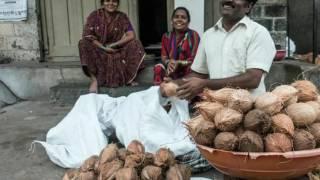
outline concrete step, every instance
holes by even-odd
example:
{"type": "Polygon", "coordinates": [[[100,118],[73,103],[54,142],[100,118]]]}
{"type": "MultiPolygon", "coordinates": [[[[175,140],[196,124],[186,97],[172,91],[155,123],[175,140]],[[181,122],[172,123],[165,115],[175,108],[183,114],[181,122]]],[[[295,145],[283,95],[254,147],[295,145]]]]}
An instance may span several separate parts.
{"type": "MultiPolygon", "coordinates": [[[[50,101],[54,103],[66,105],[71,105],[75,103],[78,98],[82,95],[90,93],[88,91],[89,83],[62,83],[58,85],[51,88],[50,89],[50,101]]],[[[103,87],[99,89],[99,94],[106,94],[112,97],[128,96],[131,93],[140,91],[145,90],[152,86],[152,84],[142,83],[136,86],[127,86],[115,88],[107,88],[103,87]]]]}
{"type": "MultiPolygon", "coordinates": [[[[32,62],[16,62],[8,64],[0,64],[0,81],[17,97],[24,100],[30,100],[37,99],[40,97],[49,97],[51,87],[57,86],[61,83],[88,84],[91,80],[83,74],[80,63],[77,61],[75,62],[48,62],[44,63],[32,62]]],[[[151,84],[153,81],[153,66],[159,62],[159,57],[149,55],[145,60],[146,67],[138,74],[136,81],[141,84],[151,84]]]]}

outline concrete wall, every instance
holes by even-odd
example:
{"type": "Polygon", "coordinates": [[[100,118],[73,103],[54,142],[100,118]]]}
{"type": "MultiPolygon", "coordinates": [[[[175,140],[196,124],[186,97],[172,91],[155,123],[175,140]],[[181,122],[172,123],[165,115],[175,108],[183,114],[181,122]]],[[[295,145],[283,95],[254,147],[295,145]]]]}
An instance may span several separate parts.
{"type": "Polygon", "coordinates": [[[183,0],[175,0],[175,7],[183,6],[187,8],[190,12],[191,20],[190,24],[190,28],[196,30],[199,34],[201,37],[204,31],[204,0],[188,0],[190,1],[183,0]]]}
{"type": "Polygon", "coordinates": [[[286,0],[259,0],[257,4],[255,6],[250,16],[256,21],[266,27],[270,32],[276,44],[281,45],[282,49],[286,47],[286,41],[285,41],[287,25],[287,5],[286,0]]]}
{"type": "MultiPolygon", "coordinates": [[[[40,50],[39,35],[42,33],[39,29],[39,18],[36,12],[41,10],[36,5],[36,0],[28,0],[28,20],[20,22],[0,22],[0,56],[8,57],[18,61],[39,61],[40,57],[40,50]]],[[[253,10],[251,17],[266,27],[271,33],[276,43],[284,47],[286,46],[285,40],[286,34],[286,0],[259,0],[259,1],[253,10]]],[[[201,35],[204,28],[204,0],[175,0],[175,6],[185,6],[190,10],[192,18],[191,27],[197,30],[201,35]]]]}
{"type": "Polygon", "coordinates": [[[27,21],[13,22],[0,22],[0,57],[8,57],[15,60],[28,61],[38,61],[40,58],[39,38],[38,17],[36,11],[37,11],[36,4],[36,0],[28,0],[28,14],[27,21]]]}

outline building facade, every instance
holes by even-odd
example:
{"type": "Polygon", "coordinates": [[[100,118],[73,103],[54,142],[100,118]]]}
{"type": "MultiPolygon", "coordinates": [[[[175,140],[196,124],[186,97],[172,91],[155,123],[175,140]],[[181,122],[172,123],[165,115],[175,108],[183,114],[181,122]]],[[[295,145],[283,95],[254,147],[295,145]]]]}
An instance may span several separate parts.
{"type": "MultiPolygon", "coordinates": [[[[28,17],[27,21],[15,22],[0,22],[0,57],[7,57],[17,61],[71,61],[78,60],[78,51],[77,47],[87,15],[95,9],[100,7],[100,0],[28,0],[28,17]]],[[[126,12],[131,20],[135,30],[145,46],[152,44],[156,44],[160,42],[162,33],[171,29],[170,18],[174,7],[179,6],[186,6],[190,10],[192,19],[191,23],[191,27],[199,31],[200,34],[214,24],[219,18],[219,1],[213,0],[133,0],[121,0],[120,6],[120,10],[126,12]]],[[[284,48],[287,26],[287,0],[259,0],[251,14],[252,18],[266,27],[270,32],[276,43],[284,48]]]]}

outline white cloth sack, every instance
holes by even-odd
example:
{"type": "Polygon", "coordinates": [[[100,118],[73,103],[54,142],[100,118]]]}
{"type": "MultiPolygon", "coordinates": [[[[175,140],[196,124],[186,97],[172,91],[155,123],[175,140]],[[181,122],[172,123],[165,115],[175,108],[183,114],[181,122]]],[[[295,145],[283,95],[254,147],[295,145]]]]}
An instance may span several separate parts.
{"type": "Polygon", "coordinates": [[[161,147],[165,147],[169,148],[177,155],[182,155],[195,149],[195,146],[188,137],[188,133],[181,123],[189,119],[188,103],[183,100],[162,98],[160,94],[159,87],[155,86],[144,91],[133,93],[127,97],[112,98],[107,95],[88,94],[80,97],[71,111],[58,125],[48,131],[46,142],[38,141],[34,141],[43,145],[51,161],[60,166],[66,168],[78,168],[82,164],[84,160],[93,155],[98,155],[103,148],[108,144],[107,136],[115,130],[119,141],[126,146],[133,140],[139,140],[144,144],[147,152],[153,153],[161,147]],[[172,107],[168,114],[163,108],[162,105],[170,101],[172,107]]]}

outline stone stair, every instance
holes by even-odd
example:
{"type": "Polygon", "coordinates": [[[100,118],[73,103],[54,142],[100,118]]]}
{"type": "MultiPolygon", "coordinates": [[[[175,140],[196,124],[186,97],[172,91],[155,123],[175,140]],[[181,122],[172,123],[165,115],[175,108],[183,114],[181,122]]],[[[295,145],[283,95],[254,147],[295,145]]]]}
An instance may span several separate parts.
{"type": "MultiPolygon", "coordinates": [[[[145,68],[140,71],[135,81],[138,82],[138,86],[126,86],[115,88],[107,88],[103,87],[99,89],[99,94],[107,94],[112,97],[116,97],[125,96],[129,95],[131,93],[148,89],[152,85],[153,79],[153,66],[159,62],[159,57],[152,56],[148,55],[145,60],[145,68]]],[[[67,81],[62,82],[57,85],[50,88],[50,101],[55,103],[62,104],[74,104],[79,97],[79,96],[90,93],[88,91],[89,84],[90,84],[88,80],[82,81],[67,80],[67,81]]]]}
{"type": "MultiPolygon", "coordinates": [[[[54,103],[61,104],[65,104],[67,105],[74,104],[78,98],[82,95],[89,94],[88,90],[89,84],[87,83],[74,83],[71,82],[67,83],[61,83],[58,85],[51,88],[50,89],[50,101],[54,103]]],[[[147,84],[140,84],[137,86],[127,86],[115,88],[107,88],[103,87],[99,89],[99,94],[106,94],[112,97],[116,97],[125,96],[129,95],[131,93],[140,91],[148,89],[148,88],[153,85],[149,83],[147,84]]]]}

